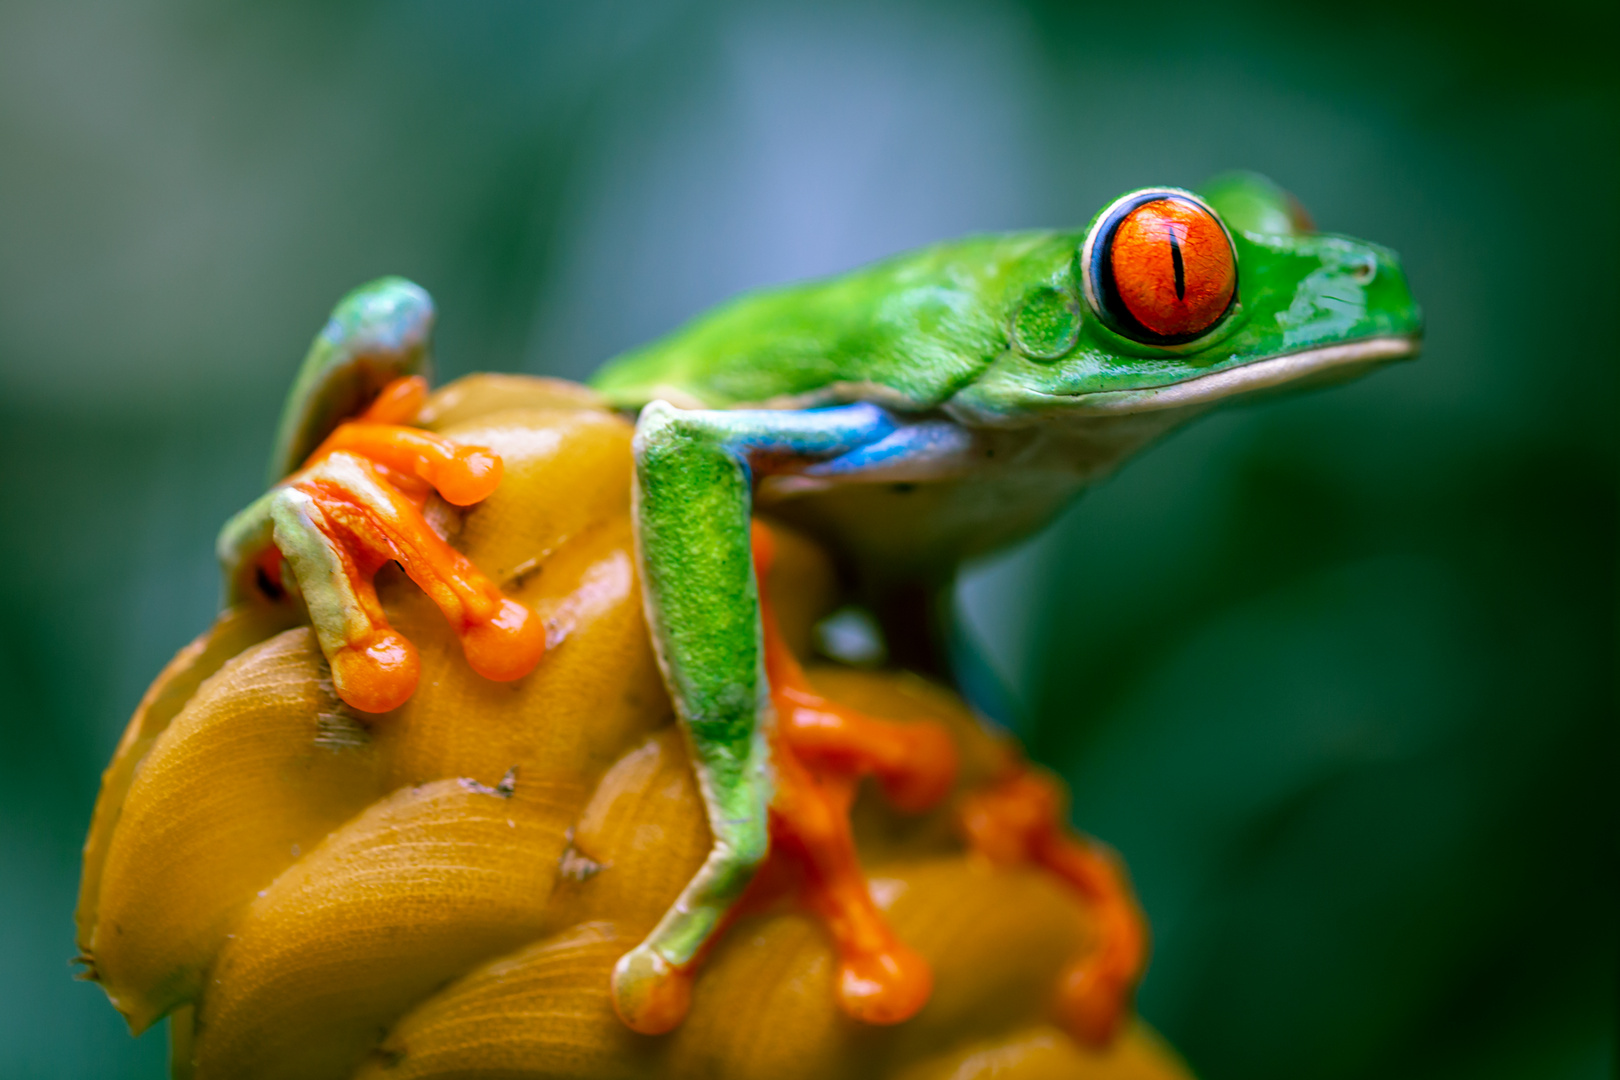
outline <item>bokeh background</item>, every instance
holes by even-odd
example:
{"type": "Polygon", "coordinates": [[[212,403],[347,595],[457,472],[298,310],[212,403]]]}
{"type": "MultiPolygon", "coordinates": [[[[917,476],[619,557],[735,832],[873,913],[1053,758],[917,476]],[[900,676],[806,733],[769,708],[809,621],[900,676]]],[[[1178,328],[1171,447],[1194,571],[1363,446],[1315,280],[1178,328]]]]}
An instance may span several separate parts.
{"type": "Polygon", "coordinates": [[[1601,1077],[1613,1070],[1615,931],[1617,149],[1614,4],[1288,4],[844,3],[378,3],[5,0],[0,18],[0,1077],[160,1077],[163,1035],[131,1041],[98,990],[68,978],[77,855],[101,770],[138,695],[169,655],[208,622],[217,599],[212,534],[258,491],[275,416],[303,348],[341,292],[385,271],[413,276],[441,303],[440,371],[513,370],[576,376],[740,288],[822,273],[964,231],[1084,222],[1109,196],[1146,183],[1192,184],[1225,167],[1261,169],[1297,193],[1321,225],[1399,249],[1430,322],[1426,356],[1348,388],[1203,420],[1131,464],[1032,543],[969,574],[960,604],[1006,716],[1075,787],[1074,820],[1126,854],[1155,925],[1157,949],[1140,1004],[1205,1077],[1601,1077]]]}

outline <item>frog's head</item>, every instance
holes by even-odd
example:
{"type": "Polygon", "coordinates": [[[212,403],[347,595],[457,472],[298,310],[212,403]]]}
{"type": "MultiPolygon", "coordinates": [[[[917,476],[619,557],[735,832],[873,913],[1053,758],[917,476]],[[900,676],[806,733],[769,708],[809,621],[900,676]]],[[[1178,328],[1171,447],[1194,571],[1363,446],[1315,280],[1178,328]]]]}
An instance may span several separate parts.
{"type": "Polygon", "coordinates": [[[949,412],[976,426],[1022,426],[1061,416],[1097,418],[1151,413],[1187,415],[1216,403],[1273,390],[1345,381],[1390,361],[1416,356],[1423,323],[1394,252],[1343,236],[1318,233],[1298,203],[1273,183],[1252,174],[1232,174],[1212,180],[1199,194],[1172,188],[1139,189],[1111,202],[1094,218],[1062,272],[1015,298],[1009,325],[1010,350],[948,403],[949,412]]]}

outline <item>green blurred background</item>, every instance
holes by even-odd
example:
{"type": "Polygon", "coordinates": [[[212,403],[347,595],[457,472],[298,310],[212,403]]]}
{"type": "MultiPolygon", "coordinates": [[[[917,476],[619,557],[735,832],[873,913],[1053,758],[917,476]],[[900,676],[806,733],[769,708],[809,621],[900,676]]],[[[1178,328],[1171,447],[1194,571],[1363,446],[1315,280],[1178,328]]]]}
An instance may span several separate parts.
{"type": "Polygon", "coordinates": [[[1431,6],[1379,0],[1313,14],[1294,4],[1113,4],[1103,11],[1037,3],[662,4],[7,2],[0,6],[0,635],[0,1077],[160,1077],[162,1035],[131,1041],[98,990],[68,978],[77,855],[102,766],[146,682],[212,615],[218,590],[210,543],[219,523],[258,492],[275,416],[301,351],[343,290],[386,271],[415,277],[441,302],[440,371],[515,370],[574,376],[740,288],[834,270],[967,230],[1082,223],[1110,196],[1143,183],[1193,184],[1225,167],[1258,168],[1296,192],[1321,225],[1400,250],[1430,323],[1426,356],[1345,389],[1219,416],[1171,438],[1069,512],[1043,537],[969,575],[960,606],[1035,753],[1074,783],[1076,822],[1124,851],[1154,922],[1157,948],[1140,1004],[1206,1077],[1601,1077],[1613,1070],[1615,927],[1617,149],[1614,4],[1431,6]]]}

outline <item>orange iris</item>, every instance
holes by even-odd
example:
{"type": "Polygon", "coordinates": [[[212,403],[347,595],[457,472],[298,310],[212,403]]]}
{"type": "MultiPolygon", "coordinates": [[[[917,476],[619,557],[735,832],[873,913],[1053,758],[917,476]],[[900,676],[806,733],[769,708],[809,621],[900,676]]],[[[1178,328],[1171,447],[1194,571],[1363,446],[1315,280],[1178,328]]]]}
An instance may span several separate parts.
{"type": "Polygon", "coordinates": [[[1168,338],[1184,338],[1201,333],[1220,319],[1232,301],[1237,281],[1235,261],[1225,230],[1209,211],[1187,199],[1168,196],[1143,203],[1128,213],[1116,228],[1108,254],[1118,298],[1134,320],[1151,333],[1168,338]]]}

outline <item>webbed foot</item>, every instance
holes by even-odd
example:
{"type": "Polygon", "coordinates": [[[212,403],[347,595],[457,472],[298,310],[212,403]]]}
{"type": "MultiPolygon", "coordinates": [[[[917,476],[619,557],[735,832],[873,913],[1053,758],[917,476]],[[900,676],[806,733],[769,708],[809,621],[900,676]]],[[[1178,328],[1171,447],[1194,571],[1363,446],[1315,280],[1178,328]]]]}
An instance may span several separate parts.
{"type": "Polygon", "coordinates": [[[960,822],[972,848],[995,865],[1036,864],[1055,874],[1078,892],[1095,909],[1099,939],[1096,947],[1070,963],[1060,977],[1056,1008],[1059,1022],[1076,1038],[1098,1049],[1112,1042],[1131,1012],[1135,989],[1147,962],[1148,929],[1120,859],[1107,848],[1071,834],[1063,825],[1065,807],[1058,782],[1032,769],[1021,765],[994,784],[963,800],[960,822]]]}

